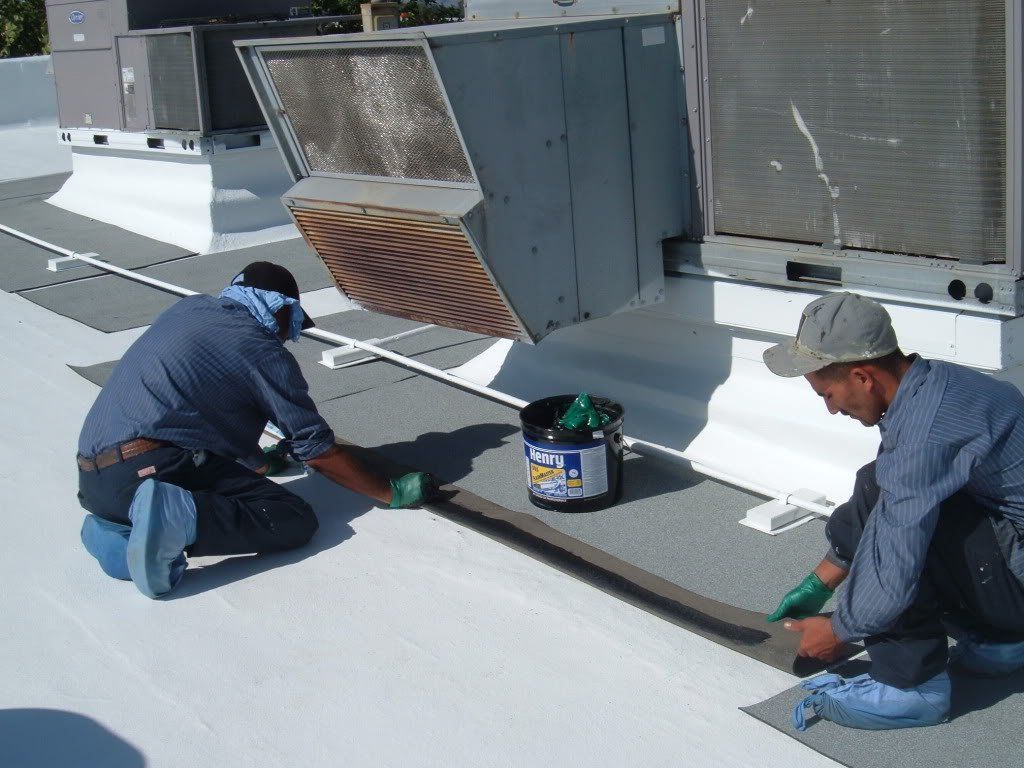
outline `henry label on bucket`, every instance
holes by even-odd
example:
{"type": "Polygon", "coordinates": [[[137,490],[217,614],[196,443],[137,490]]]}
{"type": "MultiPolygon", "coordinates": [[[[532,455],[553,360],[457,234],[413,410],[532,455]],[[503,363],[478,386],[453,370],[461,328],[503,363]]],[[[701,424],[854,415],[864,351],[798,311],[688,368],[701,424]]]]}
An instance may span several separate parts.
{"type": "Polygon", "coordinates": [[[608,492],[608,480],[606,460],[606,447],[603,440],[580,444],[534,443],[524,438],[525,455],[527,464],[529,489],[535,494],[551,501],[561,501],[599,496],[608,492]]]}

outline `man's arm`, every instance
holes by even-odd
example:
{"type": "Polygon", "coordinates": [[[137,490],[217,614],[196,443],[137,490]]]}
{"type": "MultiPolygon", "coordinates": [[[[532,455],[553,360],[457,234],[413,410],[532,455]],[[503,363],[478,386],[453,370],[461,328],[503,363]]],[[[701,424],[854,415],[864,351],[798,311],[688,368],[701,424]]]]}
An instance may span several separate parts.
{"type": "Polygon", "coordinates": [[[283,445],[287,451],[333,481],[394,508],[418,506],[436,493],[437,481],[428,473],[414,472],[393,480],[372,471],[335,443],[334,434],[317,410],[308,393],[308,386],[295,359],[282,349],[281,354],[264,362],[253,374],[257,394],[273,421],[287,435],[283,445]]]}
{"type": "Polygon", "coordinates": [[[899,447],[878,457],[876,474],[881,491],[879,502],[866,523],[850,568],[848,582],[832,618],[832,629],[838,639],[848,641],[871,636],[886,631],[915,599],[928,550],[937,522],[941,503],[963,487],[969,478],[974,458],[952,446],[926,442],[899,447]]]}
{"type": "Polygon", "coordinates": [[[311,467],[331,480],[353,491],[367,496],[389,505],[392,500],[392,488],[388,479],[371,471],[340,446],[334,445],[324,453],[305,462],[311,467]]]}
{"type": "Polygon", "coordinates": [[[845,580],[850,570],[841,567],[826,557],[812,572],[819,578],[826,588],[833,591],[845,580]]]}

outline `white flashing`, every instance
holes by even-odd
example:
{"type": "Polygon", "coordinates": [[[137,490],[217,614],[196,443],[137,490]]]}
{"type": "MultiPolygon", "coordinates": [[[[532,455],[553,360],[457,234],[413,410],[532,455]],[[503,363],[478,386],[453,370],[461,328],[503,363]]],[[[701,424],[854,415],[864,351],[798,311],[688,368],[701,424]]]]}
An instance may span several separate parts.
{"type": "MultiPolygon", "coordinates": [[[[320,364],[331,369],[337,369],[346,368],[380,358],[378,354],[360,348],[351,343],[322,351],[320,364]]],[[[437,326],[431,325],[424,325],[386,337],[363,340],[363,344],[381,347],[385,344],[396,341],[431,330],[437,326]]]]}
{"type": "MultiPolygon", "coordinates": [[[[786,501],[778,500],[771,500],[748,511],[746,517],[740,520],[740,524],[755,530],[771,535],[775,535],[792,529],[816,517],[804,509],[786,501]]],[[[805,488],[801,488],[793,493],[792,497],[816,504],[824,504],[826,500],[825,494],[805,488]]]]}
{"type": "MultiPolygon", "coordinates": [[[[86,267],[87,263],[80,259],[78,254],[58,257],[48,259],[47,270],[53,272],[60,272],[72,269],[86,267]]],[[[94,258],[99,256],[95,253],[80,254],[81,255],[94,258]]]]}
{"type": "Polygon", "coordinates": [[[147,135],[109,132],[107,144],[85,143],[72,131],[73,175],[49,202],[59,207],[197,253],[214,253],[294,238],[299,235],[279,197],[292,185],[275,145],[268,141],[256,147],[242,135],[198,140],[194,149],[181,150],[180,141],[165,141],[163,150],[149,147],[147,135]]]}
{"type": "MultiPolygon", "coordinates": [[[[377,358],[376,356],[352,345],[345,345],[323,350],[319,364],[333,370],[348,367],[377,358]]],[[[381,344],[381,339],[377,338],[363,340],[366,344],[377,345],[381,344]]]]}

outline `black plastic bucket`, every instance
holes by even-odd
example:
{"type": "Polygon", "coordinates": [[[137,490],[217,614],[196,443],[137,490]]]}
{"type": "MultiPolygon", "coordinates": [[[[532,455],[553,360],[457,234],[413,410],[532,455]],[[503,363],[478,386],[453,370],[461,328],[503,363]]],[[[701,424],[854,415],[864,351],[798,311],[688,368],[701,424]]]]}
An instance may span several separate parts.
{"type": "Polygon", "coordinates": [[[541,508],[565,512],[587,512],[607,508],[622,497],[622,428],[624,410],[621,405],[605,398],[592,397],[593,406],[610,417],[609,423],[602,428],[585,431],[572,431],[555,426],[556,419],[575,399],[576,395],[560,395],[532,402],[520,411],[523,435],[527,483],[530,502],[541,508]]]}

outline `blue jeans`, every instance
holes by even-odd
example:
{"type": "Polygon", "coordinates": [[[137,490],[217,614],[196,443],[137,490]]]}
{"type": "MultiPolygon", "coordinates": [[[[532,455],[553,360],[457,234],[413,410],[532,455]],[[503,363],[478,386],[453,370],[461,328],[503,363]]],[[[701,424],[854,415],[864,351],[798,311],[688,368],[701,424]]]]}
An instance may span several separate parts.
{"type": "Polygon", "coordinates": [[[186,551],[191,556],[265,553],[290,549],[306,544],[318,528],[316,516],[308,503],[283,487],[231,460],[207,453],[203,461],[192,451],[168,445],[102,469],[90,471],[79,470],[79,502],[86,511],[110,522],[131,526],[128,511],[138,485],[149,476],[191,492],[196,503],[197,519],[197,539],[186,551]]]}

